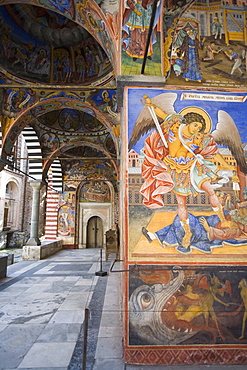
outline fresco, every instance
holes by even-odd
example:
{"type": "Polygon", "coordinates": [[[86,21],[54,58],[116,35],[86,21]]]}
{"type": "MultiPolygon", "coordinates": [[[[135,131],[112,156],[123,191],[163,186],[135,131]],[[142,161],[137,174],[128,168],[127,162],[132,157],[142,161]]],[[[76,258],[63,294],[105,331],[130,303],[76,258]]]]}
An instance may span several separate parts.
{"type": "Polygon", "coordinates": [[[49,7],[54,7],[54,10],[57,10],[63,13],[70,15],[72,19],[74,16],[74,4],[73,0],[64,0],[57,2],[59,1],[53,0],[39,0],[40,4],[49,7]]]}
{"type": "MultiPolygon", "coordinates": [[[[0,42],[1,64],[1,72],[9,76],[17,81],[18,78],[34,82],[64,84],[75,83],[80,84],[84,84],[93,79],[103,78],[112,79],[112,69],[111,64],[104,51],[91,35],[83,28],[64,16],[50,10],[30,5],[13,4],[0,7],[0,27],[2,35],[0,42]],[[20,21],[20,13],[22,21],[20,21]]],[[[64,11],[71,5],[63,4],[59,2],[58,7],[62,7],[64,11]]]]}
{"type": "Polygon", "coordinates": [[[75,233],[75,205],[76,201],[75,199],[76,195],[74,190],[69,192],[64,192],[61,196],[59,201],[58,218],[58,229],[57,227],[58,236],[65,237],[73,237],[75,233]]]}
{"type": "Polygon", "coordinates": [[[192,255],[202,261],[212,258],[231,261],[231,254],[240,261],[247,257],[247,240],[246,207],[247,203],[246,164],[246,96],[242,93],[225,92],[219,93],[211,92],[151,89],[134,89],[128,89],[128,114],[129,152],[128,156],[129,190],[129,255],[130,259],[143,258],[178,260],[192,255]]]}
{"type": "Polygon", "coordinates": [[[80,202],[110,202],[110,193],[109,188],[107,184],[103,182],[98,180],[99,181],[93,181],[85,182],[82,187],[80,193],[80,202]]]}
{"type": "MultiPolygon", "coordinates": [[[[137,72],[133,73],[133,68],[141,68],[148,39],[148,33],[152,12],[152,7],[153,1],[144,1],[127,1],[125,7],[122,23],[122,74],[139,74],[137,72]],[[132,67],[132,73],[129,72],[132,67]]],[[[161,13],[161,1],[157,7],[156,13],[154,19],[153,31],[150,40],[147,52],[147,60],[150,67],[156,65],[157,74],[160,74],[159,68],[161,63],[160,44],[160,22],[159,18],[161,13]]]]}
{"type": "Polygon", "coordinates": [[[118,40],[118,36],[119,32],[118,28],[119,16],[120,2],[119,0],[95,0],[95,1],[100,8],[104,13],[114,35],[116,40],[118,40]]]}
{"type": "Polygon", "coordinates": [[[2,131],[4,136],[14,121],[16,116],[22,112],[22,110],[28,107],[34,103],[37,99],[36,92],[30,88],[31,89],[27,89],[9,88],[10,89],[5,89],[4,92],[1,115],[2,113],[2,131]]]}
{"type": "Polygon", "coordinates": [[[240,3],[231,3],[231,6],[225,5],[221,5],[215,8],[206,7],[202,4],[197,4],[195,8],[192,4],[180,18],[173,18],[173,23],[166,33],[170,36],[170,44],[169,52],[165,54],[165,67],[164,74],[168,76],[167,83],[170,85],[217,87],[236,88],[246,87],[247,82],[246,67],[246,59],[247,41],[244,29],[245,25],[245,10],[243,5],[239,6],[240,3]],[[171,66],[167,68],[167,57],[171,66]],[[173,36],[171,43],[171,35],[173,36]]]}
{"type": "Polygon", "coordinates": [[[101,132],[101,135],[105,129],[104,125],[96,118],[94,117],[95,115],[94,111],[90,110],[90,114],[86,113],[82,111],[74,110],[76,109],[64,108],[66,109],[54,110],[50,111],[44,114],[39,116],[38,119],[41,124],[54,130],[54,129],[61,134],[64,132],[76,133],[79,135],[86,134],[90,129],[91,121],[94,125],[94,131],[101,132]]]}
{"type": "Polygon", "coordinates": [[[246,296],[247,290],[246,267],[220,267],[208,266],[204,268],[195,267],[167,266],[158,265],[154,266],[143,265],[130,266],[129,279],[129,346],[136,346],[185,346],[208,345],[232,344],[246,346],[247,341],[246,320],[246,311],[247,305],[246,296]]]}
{"type": "MultiPolygon", "coordinates": [[[[97,188],[99,181],[101,185],[105,181],[110,181],[114,184],[112,185],[117,188],[117,177],[112,165],[111,162],[104,159],[100,160],[94,160],[89,158],[94,158],[103,156],[103,153],[93,148],[85,146],[86,147],[82,147],[74,148],[68,152],[68,159],[62,161],[61,165],[62,165],[63,178],[65,182],[66,190],[76,190],[78,186],[81,181],[90,180],[90,186],[94,187],[97,182],[97,188]],[[81,157],[87,157],[87,155],[89,159],[81,159],[81,157]],[[78,155],[78,159],[76,159],[76,155],[78,155]],[[70,160],[69,155],[72,155],[70,160]]],[[[103,185],[102,191],[104,194],[106,200],[110,195],[103,185]]]]}
{"type": "Polygon", "coordinates": [[[114,39],[112,31],[114,30],[115,25],[112,24],[112,19],[110,16],[109,22],[105,22],[102,16],[103,15],[101,9],[97,5],[93,6],[93,2],[81,2],[80,0],[76,0],[76,7],[78,20],[99,42],[103,46],[106,51],[109,58],[113,66],[116,60],[117,38],[117,34],[114,39]]]}

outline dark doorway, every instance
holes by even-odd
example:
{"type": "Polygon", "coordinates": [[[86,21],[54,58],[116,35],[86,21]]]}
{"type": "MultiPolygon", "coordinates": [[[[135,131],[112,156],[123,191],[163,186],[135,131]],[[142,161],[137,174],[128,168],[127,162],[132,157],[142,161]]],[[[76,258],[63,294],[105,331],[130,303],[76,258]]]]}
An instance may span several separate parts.
{"type": "Polygon", "coordinates": [[[103,247],[103,225],[101,217],[95,216],[93,217],[92,217],[88,220],[87,229],[87,244],[86,242],[87,248],[99,248],[103,247]]]}

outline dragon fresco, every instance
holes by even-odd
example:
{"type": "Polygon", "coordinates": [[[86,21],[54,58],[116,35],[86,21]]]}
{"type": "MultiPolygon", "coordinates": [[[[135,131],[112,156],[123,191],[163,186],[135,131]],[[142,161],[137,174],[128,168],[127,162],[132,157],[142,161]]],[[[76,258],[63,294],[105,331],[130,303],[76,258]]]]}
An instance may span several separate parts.
{"type": "Polygon", "coordinates": [[[139,269],[131,271],[129,308],[130,336],[130,344],[153,345],[181,345],[227,343],[246,343],[245,334],[245,323],[246,319],[245,308],[246,303],[244,298],[245,282],[242,275],[243,271],[236,274],[233,281],[228,273],[218,273],[210,268],[203,271],[188,269],[177,266],[169,270],[161,267],[157,276],[157,270],[139,269]],[[136,278],[143,283],[138,286],[131,292],[131,288],[136,278]],[[238,331],[242,324],[242,332],[238,331]]]}

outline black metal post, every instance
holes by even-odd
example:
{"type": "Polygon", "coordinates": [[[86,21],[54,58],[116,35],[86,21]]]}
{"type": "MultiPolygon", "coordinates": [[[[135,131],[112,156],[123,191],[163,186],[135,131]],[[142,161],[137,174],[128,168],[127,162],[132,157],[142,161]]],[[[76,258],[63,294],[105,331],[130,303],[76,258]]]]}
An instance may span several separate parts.
{"type": "Polygon", "coordinates": [[[103,271],[102,268],[102,247],[100,250],[100,271],[95,272],[95,275],[98,276],[104,276],[108,275],[107,271],[103,271]]]}
{"type": "Polygon", "coordinates": [[[141,74],[145,74],[144,73],[146,62],[148,51],[149,46],[151,38],[151,36],[153,29],[154,22],[156,10],[157,8],[157,4],[159,0],[154,0],[154,2],[152,6],[152,12],[150,22],[147,39],[146,44],[143,61],[141,72],[141,74]]]}
{"type": "Polygon", "coordinates": [[[82,370],[86,370],[86,362],[87,348],[87,344],[88,328],[89,310],[88,308],[85,308],[84,329],[84,333],[83,350],[82,368],[82,370]]]}

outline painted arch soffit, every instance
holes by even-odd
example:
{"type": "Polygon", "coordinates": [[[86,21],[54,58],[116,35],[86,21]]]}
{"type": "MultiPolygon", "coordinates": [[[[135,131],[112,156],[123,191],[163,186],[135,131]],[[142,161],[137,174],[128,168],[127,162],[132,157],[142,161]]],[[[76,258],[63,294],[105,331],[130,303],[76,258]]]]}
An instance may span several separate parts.
{"type": "Polygon", "coordinates": [[[44,163],[42,172],[43,180],[45,180],[54,159],[60,159],[62,172],[63,181],[66,186],[78,188],[77,187],[82,181],[91,180],[100,180],[109,181],[116,189],[118,176],[118,171],[115,159],[106,158],[106,153],[101,148],[87,142],[76,142],[72,149],[71,149],[70,145],[64,147],[53,154],[55,158],[51,158],[44,163]],[[81,155],[86,155],[92,153],[98,153],[97,160],[89,157],[81,157],[81,155]],[[70,156],[66,154],[70,152],[70,156]]]}
{"type": "Polygon", "coordinates": [[[87,136],[93,142],[98,136],[98,130],[103,138],[109,142],[105,145],[109,148],[108,152],[113,153],[110,148],[114,148],[114,154],[119,152],[118,140],[114,132],[114,128],[108,121],[103,112],[89,105],[90,104],[66,97],[67,98],[47,99],[45,102],[37,103],[26,110],[14,118],[8,118],[8,122],[5,125],[3,132],[3,138],[2,157],[4,158],[10,154],[13,146],[18,136],[27,125],[32,125],[38,134],[42,127],[43,133],[50,132],[57,137],[57,134],[72,141],[83,136],[87,136]],[[61,123],[63,125],[78,125],[77,118],[77,114],[89,117],[86,121],[86,130],[82,131],[71,130],[60,127],[60,131],[56,128],[52,129],[52,125],[46,125],[40,123],[40,119],[48,114],[52,115],[54,113],[55,118],[57,115],[62,116],[61,123]],[[75,112],[75,121],[73,118],[66,122],[66,116],[69,118],[71,112],[75,112]],[[93,130],[95,126],[99,128],[97,130],[93,130]],[[109,137],[112,142],[111,144],[109,141],[109,137]]]}
{"type": "Polygon", "coordinates": [[[93,160],[96,158],[108,158],[114,160],[117,158],[115,150],[113,141],[110,134],[98,134],[93,137],[90,137],[79,135],[75,137],[68,137],[60,135],[55,134],[50,131],[43,131],[39,137],[40,144],[42,152],[42,157],[47,158],[45,162],[59,158],[66,159],[66,157],[69,162],[72,158],[83,157],[87,160],[93,160]],[[85,150],[86,147],[91,148],[91,150],[85,150]]]}
{"type": "Polygon", "coordinates": [[[79,140],[66,144],[62,146],[53,152],[50,157],[45,160],[43,164],[43,171],[45,175],[49,169],[52,163],[56,159],[62,159],[62,169],[64,166],[65,162],[69,168],[78,168],[83,162],[87,163],[95,163],[96,162],[100,164],[102,169],[106,168],[112,172],[117,172],[116,157],[112,157],[110,153],[103,147],[94,143],[84,140],[79,140]],[[98,161],[93,160],[96,156],[100,160],[98,161]],[[108,161],[105,161],[107,157],[108,161]]]}
{"type": "MultiPolygon", "coordinates": [[[[54,82],[58,83],[57,78],[54,74],[56,67],[56,61],[62,58],[67,60],[71,65],[66,68],[72,67],[74,71],[83,73],[83,68],[81,60],[90,61],[90,58],[95,58],[95,69],[97,69],[97,60],[100,65],[100,72],[98,78],[106,75],[111,65],[115,67],[116,54],[117,44],[114,40],[114,36],[104,14],[95,2],[91,0],[84,2],[73,3],[72,7],[75,11],[68,12],[65,7],[54,6],[55,3],[61,4],[61,2],[49,1],[8,1],[0,0],[0,11],[10,10],[6,14],[0,16],[0,25],[2,29],[3,42],[3,51],[7,56],[8,61],[7,65],[11,66],[14,62],[16,68],[23,69],[23,76],[19,77],[25,81],[25,68],[30,69],[29,74],[26,74],[26,79],[30,80],[30,72],[38,76],[42,74],[41,83],[44,81],[48,83],[54,79],[54,82]],[[49,75],[45,80],[44,76],[48,74],[49,64],[54,73],[49,75]],[[36,60],[46,60],[46,64],[42,65],[36,63],[36,60]],[[11,35],[18,26],[18,34],[11,35]],[[19,50],[20,58],[17,57],[15,50],[19,50]],[[7,17],[10,14],[9,24],[6,23],[7,17]],[[29,62],[24,61],[28,53],[29,62]],[[89,52],[98,54],[92,56],[89,52]],[[86,52],[86,48],[90,49],[86,52]]],[[[85,72],[86,77],[92,77],[96,78],[96,73],[91,70],[85,72]]],[[[11,78],[11,71],[6,68],[9,73],[7,77],[11,78]]],[[[79,80],[78,75],[76,79],[74,72],[74,82],[79,80]]],[[[61,85],[69,81],[60,81],[61,85]]],[[[69,0],[62,3],[69,5],[69,0]]],[[[85,84],[86,81],[80,81],[85,84]]]]}

